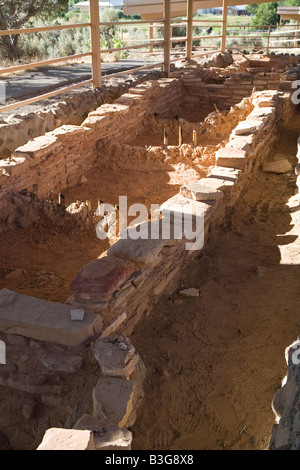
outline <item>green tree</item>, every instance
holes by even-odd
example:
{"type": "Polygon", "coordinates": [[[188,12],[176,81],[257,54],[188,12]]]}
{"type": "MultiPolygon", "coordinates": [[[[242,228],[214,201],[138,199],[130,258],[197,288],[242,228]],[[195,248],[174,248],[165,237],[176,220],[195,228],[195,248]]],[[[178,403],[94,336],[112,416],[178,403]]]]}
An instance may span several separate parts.
{"type": "MultiPolygon", "coordinates": [[[[62,14],[68,10],[68,0],[0,0],[0,30],[20,29],[32,18],[37,17],[41,17],[48,20],[62,14]]],[[[0,48],[4,50],[7,56],[11,60],[16,60],[20,58],[19,43],[19,34],[0,36],[0,48]]]]}
{"type": "Polygon", "coordinates": [[[278,24],[280,20],[280,16],[277,13],[277,8],[279,4],[276,2],[273,2],[269,3],[263,3],[258,6],[255,13],[255,17],[253,18],[252,19],[251,24],[255,26],[270,25],[274,25],[278,24]]]}
{"type": "Polygon", "coordinates": [[[245,9],[246,9],[246,11],[252,14],[255,14],[257,9],[259,5],[260,4],[251,4],[247,5],[245,9]]]}
{"type": "Polygon", "coordinates": [[[300,6],[300,0],[287,0],[283,2],[283,5],[288,6],[300,6]]]}

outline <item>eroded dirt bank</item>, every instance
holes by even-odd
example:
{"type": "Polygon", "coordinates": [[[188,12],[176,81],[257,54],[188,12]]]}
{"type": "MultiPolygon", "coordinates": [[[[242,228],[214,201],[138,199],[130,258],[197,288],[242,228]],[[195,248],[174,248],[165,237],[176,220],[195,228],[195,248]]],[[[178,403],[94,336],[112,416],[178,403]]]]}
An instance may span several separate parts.
{"type": "MultiPolygon", "coordinates": [[[[265,174],[260,169],[228,216],[227,224],[213,229],[204,250],[182,273],[177,285],[159,301],[152,313],[135,328],[131,340],[144,360],[148,372],[145,385],[145,398],[140,407],[137,420],[132,429],[134,434],[133,449],[156,450],[230,449],[234,450],[267,449],[275,417],[271,407],[271,401],[286,373],[284,350],[299,334],[300,291],[299,286],[300,273],[299,210],[294,174],[265,174]],[[177,291],[192,286],[200,290],[200,297],[184,298],[177,291]]],[[[296,141],[299,134],[300,118],[298,113],[280,135],[275,151],[288,155],[292,164],[296,163],[296,141]]]]}

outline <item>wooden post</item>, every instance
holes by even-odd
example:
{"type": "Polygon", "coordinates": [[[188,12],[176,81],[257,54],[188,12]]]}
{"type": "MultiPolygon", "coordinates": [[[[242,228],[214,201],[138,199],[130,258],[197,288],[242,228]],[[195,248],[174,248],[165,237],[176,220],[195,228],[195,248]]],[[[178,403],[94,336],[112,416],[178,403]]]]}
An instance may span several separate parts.
{"type": "Polygon", "coordinates": [[[268,28],[268,32],[267,45],[267,54],[269,54],[270,41],[271,33],[271,27],[269,24],[268,28]]]}
{"type": "Polygon", "coordinates": [[[186,53],[186,59],[190,61],[192,54],[192,46],[193,26],[193,0],[187,0],[187,32],[186,53]]]}
{"type": "Polygon", "coordinates": [[[93,87],[101,87],[101,64],[100,41],[100,25],[99,4],[99,0],[89,0],[90,4],[90,11],[91,33],[91,37],[92,59],[92,73],[93,87]]]}
{"type": "Polygon", "coordinates": [[[195,148],[197,145],[197,130],[194,129],[193,132],[193,144],[195,148]]]}
{"type": "Polygon", "coordinates": [[[182,128],[183,127],[179,126],[179,147],[181,147],[183,143],[183,135],[182,128]]]}
{"type": "MultiPolygon", "coordinates": [[[[151,23],[153,22],[149,23],[149,37],[150,41],[149,42],[151,43],[154,37],[153,23],[151,23]]],[[[153,47],[152,43],[149,47],[149,52],[152,53],[153,51],[153,47]]]]}
{"type": "Polygon", "coordinates": [[[171,42],[170,38],[171,22],[171,0],[164,0],[164,70],[166,73],[168,78],[170,75],[170,56],[171,42]]]}
{"type": "Polygon", "coordinates": [[[222,26],[222,30],[221,37],[222,35],[221,42],[221,52],[225,52],[226,46],[226,35],[227,23],[228,5],[228,0],[223,0],[223,7],[222,26]]]}
{"type": "Polygon", "coordinates": [[[299,33],[299,20],[297,20],[296,27],[295,37],[294,46],[296,48],[298,47],[299,33]]]}
{"type": "Polygon", "coordinates": [[[168,130],[164,129],[164,146],[168,146],[168,138],[167,131],[168,130]]]}

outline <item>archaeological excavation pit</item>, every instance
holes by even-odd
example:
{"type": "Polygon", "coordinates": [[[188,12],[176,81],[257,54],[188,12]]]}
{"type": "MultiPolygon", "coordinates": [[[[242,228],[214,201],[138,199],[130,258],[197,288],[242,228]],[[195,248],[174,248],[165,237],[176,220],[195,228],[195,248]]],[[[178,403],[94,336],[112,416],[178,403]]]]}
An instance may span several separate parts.
{"type": "MultiPolygon", "coordinates": [[[[129,339],[137,325],[150,315],[153,308],[175,283],[180,273],[200,253],[186,251],[184,238],[177,240],[121,240],[117,238],[100,240],[96,234],[98,201],[116,206],[120,196],[127,196],[127,205],[144,204],[149,212],[153,203],[172,211],[202,207],[206,241],[213,226],[224,226],[239,197],[266,161],[273,158],[269,151],[276,143],[279,132],[293,116],[295,108],[291,100],[291,77],[296,80],[298,71],[294,56],[248,57],[225,54],[223,67],[215,67],[211,61],[205,66],[194,60],[174,70],[173,77],[146,81],[131,88],[120,97],[91,111],[81,125],[63,125],[16,148],[10,158],[1,159],[0,235],[1,340],[6,346],[7,364],[0,364],[0,384],[4,395],[0,428],[1,446],[5,449],[37,449],[46,432],[48,439],[67,439],[67,433],[75,430],[88,448],[132,448],[132,431],[144,395],[143,385],[147,372],[142,358],[129,339]],[[103,427],[108,431],[95,443],[91,443],[90,432],[103,427]],[[123,396],[121,402],[109,400],[114,394],[123,396]],[[116,363],[107,361],[113,350],[116,363]],[[11,395],[15,404],[10,408],[3,405],[11,401],[11,395]],[[265,67],[268,60],[269,72],[260,72],[265,67]]],[[[169,447],[171,441],[166,438],[164,446],[169,447]]],[[[129,224],[137,215],[128,217],[129,224]]]]}

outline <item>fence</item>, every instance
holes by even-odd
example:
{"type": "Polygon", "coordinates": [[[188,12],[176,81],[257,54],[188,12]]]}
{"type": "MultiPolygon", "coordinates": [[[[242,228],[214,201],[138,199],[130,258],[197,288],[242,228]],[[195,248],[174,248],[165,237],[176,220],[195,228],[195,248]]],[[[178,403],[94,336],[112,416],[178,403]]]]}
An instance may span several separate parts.
{"type": "Polygon", "coordinates": [[[264,49],[268,52],[272,49],[278,49],[273,44],[285,41],[293,43],[293,47],[297,47],[299,29],[288,31],[283,30],[281,34],[273,29],[291,26],[295,25],[279,25],[275,27],[268,25],[256,35],[248,25],[237,25],[228,30],[227,23],[228,0],[223,0],[223,17],[214,21],[198,20],[193,19],[193,0],[187,0],[187,12],[186,19],[179,19],[171,20],[171,0],[164,0],[164,13],[162,19],[155,20],[136,20],[112,22],[100,22],[99,7],[98,0],[90,0],[90,22],[21,29],[7,30],[0,31],[0,36],[34,33],[79,28],[90,28],[91,40],[91,51],[62,57],[44,60],[32,63],[13,66],[0,69],[0,76],[25,70],[84,58],[91,56],[92,72],[92,78],[78,83],[63,87],[53,91],[21,101],[8,104],[0,107],[0,112],[6,111],[56,96],[82,86],[91,85],[95,88],[101,86],[101,80],[162,66],[167,76],[169,76],[171,62],[178,60],[178,55],[184,55],[188,61],[193,56],[206,55],[219,51],[224,51],[227,46],[237,48],[246,48],[247,40],[254,41],[259,39],[260,44],[251,48],[264,49]],[[101,54],[106,53],[134,50],[139,50],[153,54],[155,46],[156,51],[161,52],[161,61],[152,63],[103,76],[101,69],[101,54]],[[109,26],[129,27],[149,27],[148,41],[141,43],[137,40],[130,40],[131,44],[120,47],[108,49],[101,49],[100,42],[101,27],[109,26]],[[198,34],[194,34],[195,27],[199,29],[199,25],[204,28],[209,28],[218,34],[198,34]],[[179,26],[184,27],[187,33],[183,36],[173,36],[173,29],[179,26]],[[163,39],[154,38],[154,28],[163,28],[163,39]],[[273,39],[274,35],[278,38],[287,34],[294,34],[293,38],[283,39],[273,39]],[[177,43],[184,43],[185,47],[179,50],[173,47],[177,43]],[[244,28],[248,35],[237,34],[236,30],[244,28]],[[201,51],[194,41],[201,41],[201,51]],[[239,43],[240,39],[244,40],[239,43]]]}

